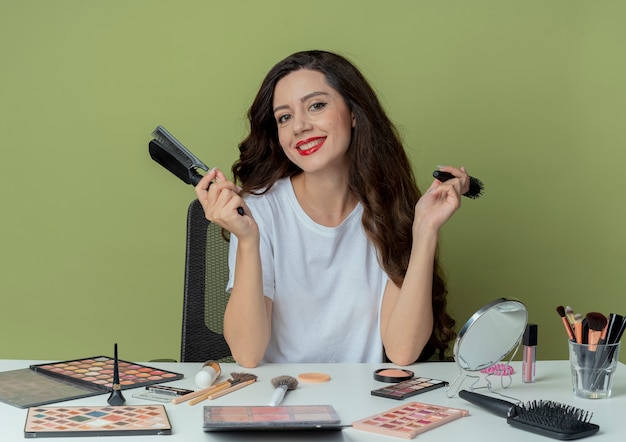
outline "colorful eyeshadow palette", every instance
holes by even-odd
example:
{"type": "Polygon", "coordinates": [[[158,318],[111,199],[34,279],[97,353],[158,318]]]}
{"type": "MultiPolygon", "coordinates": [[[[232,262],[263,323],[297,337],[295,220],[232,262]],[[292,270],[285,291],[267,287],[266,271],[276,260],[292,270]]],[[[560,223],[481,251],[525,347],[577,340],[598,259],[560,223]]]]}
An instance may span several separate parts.
{"type": "Polygon", "coordinates": [[[443,387],[449,384],[445,381],[422,377],[417,377],[415,378],[377,389],[371,391],[371,395],[400,400],[422,393],[443,387]]]}
{"type": "MultiPolygon", "coordinates": [[[[106,356],[97,356],[95,357],[38,365],[30,365],[31,369],[50,376],[71,381],[105,391],[110,391],[112,387],[114,359],[106,356]]],[[[127,361],[119,360],[119,369],[120,385],[122,390],[171,381],[183,378],[183,375],[127,361]]]]}
{"type": "Polygon", "coordinates": [[[428,404],[415,402],[411,402],[389,410],[385,412],[354,422],[352,425],[355,429],[408,439],[414,438],[419,434],[450,422],[454,420],[469,414],[467,410],[451,408],[428,404]]]}
{"type": "Polygon", "coordinates": [[[265,431],[288,430],[342,430],[340,419],[332,405],[296,405],[292,406],[204,406],[204,431],[210,432],[215,431],[265,431]]]}
{"type": "Polygon", "coordinates": [[[24,432],[25,438],[49,437],[128,435],[170,435],[172,428],[165,409],[163,405],[148,405],[146,406],[123,406],[69,407],[33,407],[28,410],[24,432]]]}

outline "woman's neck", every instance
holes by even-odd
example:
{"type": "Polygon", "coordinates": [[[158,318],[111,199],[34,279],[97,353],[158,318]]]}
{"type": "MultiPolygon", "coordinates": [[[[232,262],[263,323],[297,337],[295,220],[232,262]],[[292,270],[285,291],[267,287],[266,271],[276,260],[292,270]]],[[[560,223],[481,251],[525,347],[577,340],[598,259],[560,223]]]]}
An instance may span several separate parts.
{"type": "Polygon", "coordinates": [[[312,220],[321,225],[328,227],[338,227],[354,209],[357,203],[357,199],[349,190],[345,178],[332,179],[327,176],[324,178],[303,173],[291,177],[292,185],[297,199],[300,205],[305,212],[312,220]]]}

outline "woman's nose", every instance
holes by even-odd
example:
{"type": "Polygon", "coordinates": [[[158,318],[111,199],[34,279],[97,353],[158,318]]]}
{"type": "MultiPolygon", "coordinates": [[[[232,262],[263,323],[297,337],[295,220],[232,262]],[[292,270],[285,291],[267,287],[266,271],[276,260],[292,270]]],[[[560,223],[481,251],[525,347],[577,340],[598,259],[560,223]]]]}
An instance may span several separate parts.
{"type": "Polygon", "coordinates": [[[310,122],[306,117],[306,115],[305,115],[299,114],[301,115],[296,115],[292,118],[294,118],[293,130],[295,135],[301,134],[303,132],[311,128],[311,126],[310,122]]]}

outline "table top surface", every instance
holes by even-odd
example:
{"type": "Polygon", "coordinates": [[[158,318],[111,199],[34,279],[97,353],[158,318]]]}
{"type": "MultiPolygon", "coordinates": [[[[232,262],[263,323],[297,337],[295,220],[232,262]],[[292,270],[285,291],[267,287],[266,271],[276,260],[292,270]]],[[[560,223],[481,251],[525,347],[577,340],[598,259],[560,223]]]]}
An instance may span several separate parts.
{"type": "MultiPolygon", "coordinates": [[[[287,393],[281,405],[312,405],[331,404],[335,409],[344,425],[412,401],[468,410],[470,415],[416,436],[422,441],[460,440],[467,441],[501,440],[509,442],[549,440],[544,437],[512,427],[503,419],[473,405],[444,389],[432,390],[401,401],[373,396],[369,391],[387,385],[374,379],[373,373],[376,369],[395,366],[391,364],[267,364],[251,369],[245,369],[235,364],[222,364],[221,380],[226,380],[231,372],[246,372],[255,374],[259,379],[251,385],[216,399],[191,406],[187,403],[165,405],[173,430],[169,436],[115,436],[115,441],[164,439],[186,441],[207,440],[226,441],[253,440],[282,441],[295,440],[316,441],[392,441],[398,438],[348,428],[335,432],[315,431],[305,432],[207,433],[203,431],[203,405],[267,405],[274,390],[270,379],[282,375],[296,376],[301,373],[318,372],[329,374],[332,380],[324,383],[300,383],[296,389],[287,393]]],[[[536,383],[523,383],[521,379],[521,367],[519,362],[512,362],[515,372],[511,378],[488,377],[480,373],[477,379],[463,378],[462,388],[469,389],[476,382],[477,392],[490,394],[485,387],[490,380],[492,391],[511,397],[496,396],[510,401],[552,400],[594,413],[591,422],[600,426],[600,431],[591,437],[597,441],[615,441],[623,438],[623,425],[620,421],[626,411],[626,365],[619,363],[615,377],[612,398],[594,400],[575,397],[572,391],[569,361],[537,361],[536,383]]],[[[8,442],[23,440],[27,410],[0,403],[0,417],[2,440],[8,442]]],[[[439,379],[452,383],[460,372],[454,362],[428,362],[406,367],[419,376],[439,379]]],[[[202,368],[202,363],[169,363],[149,362],[148,365],[184,374],[185,378],[165,384],[195,390],[195,374],[202,368]]],[[[107,395],[100,395],[50,405],[85,406],[106,405],[107,395]]],[[[0,360],[0,371],[23,369],[31,365],[51,361],[0,360]]],[[[127,405],[148,405],[149,401],[133,397],[138,389],[124,390],[127,405]]]]}

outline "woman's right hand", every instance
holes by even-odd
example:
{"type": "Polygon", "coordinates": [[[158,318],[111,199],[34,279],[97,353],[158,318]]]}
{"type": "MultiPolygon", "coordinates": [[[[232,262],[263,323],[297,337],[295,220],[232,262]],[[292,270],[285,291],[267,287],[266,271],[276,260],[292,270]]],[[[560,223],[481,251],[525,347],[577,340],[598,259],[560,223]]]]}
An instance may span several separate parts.
{"type": "Polygon", "coordinates": [[[196,195],[204,210],[206,219],[224,228],[237,236],[240,241],[251,235],[256,235],[258,238],[258,229],[256,224],[243,200],[239,194],[241,190],[236,184],[228,180],[224,174],[219,169],[215,168],[207,172],[195,187],[196,195]],[[244,217],[238,213],[241,207],[244,211],[244,217]]]}

